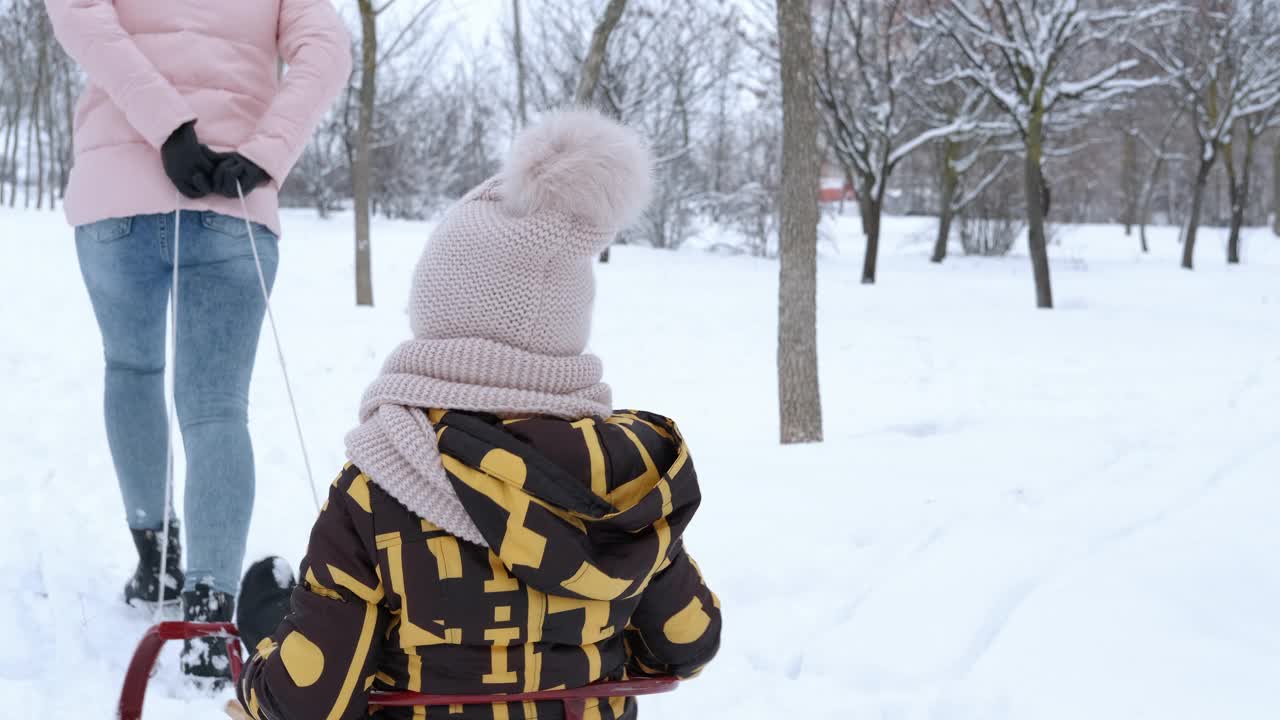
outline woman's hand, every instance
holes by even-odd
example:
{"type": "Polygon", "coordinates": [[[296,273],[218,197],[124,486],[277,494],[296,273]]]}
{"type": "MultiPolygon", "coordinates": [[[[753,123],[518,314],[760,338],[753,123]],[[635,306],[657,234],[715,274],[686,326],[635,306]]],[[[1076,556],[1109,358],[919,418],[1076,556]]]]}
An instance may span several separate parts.
{"type": "Polygon", "coordinates": [[[271,180],[270,176],[259,166],[241,154],[233,152],[224,156],[213,171],[212,178],[212,185],[213,191],[228,198],[238,198],[237,181],[246,196],[258,186],[271,180]]]}
{"type": "Polygon", "coordinates": [[[209,194],[213,190],[211,175],[220,156],[198,140],[194,127],[195,122],[191,121],[184,124],[172,133],[161,147],[162,162],[166,173],[177,189],[185,196],[191,199],[199,199],[209,194]]]}

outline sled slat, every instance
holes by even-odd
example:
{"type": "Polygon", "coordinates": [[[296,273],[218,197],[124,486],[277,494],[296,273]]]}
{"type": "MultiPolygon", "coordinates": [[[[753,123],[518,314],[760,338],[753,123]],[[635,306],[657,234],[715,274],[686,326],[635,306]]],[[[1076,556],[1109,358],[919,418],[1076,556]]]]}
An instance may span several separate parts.
{"type": "MultiPolygon", "coordinates": [[[[566,720],[581,720],[585,712],[585,700],[658,694],[674,691],[680,681],[669,676],[605,682],[572,689],[506,694],[472,694],[440,695],[405,692],[375,692],[370,694],[370,704],[392,707],[461,705],[480,705],[515,702],[563,702],[566,720]]],[[[203,637],[222,636],[227,638],[233,681],[238,682],[243,665],[237,628],[232,623],[203,623],[165,622],[149,628],[139,643],[126,673],[119,704],[119,720],[141,720],[147,685],[160,651],[165,643],[172,640],[188,640],[203,637]]],[[[238,703],[233,701],[224,709],[231,720],[250,720],[238,703]]]]}

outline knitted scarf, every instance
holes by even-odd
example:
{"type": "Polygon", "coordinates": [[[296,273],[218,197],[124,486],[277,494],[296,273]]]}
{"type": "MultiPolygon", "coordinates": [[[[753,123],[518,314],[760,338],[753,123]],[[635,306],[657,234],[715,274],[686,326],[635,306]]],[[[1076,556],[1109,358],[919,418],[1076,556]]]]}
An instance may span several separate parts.
{"type": "Polygon", "coordinates": [[[381,375],[367,389],[360,404],[360,424],[345,437],[347,456],[372,481],[414,513],[459,538],[483,546],[488,545],[465,510],[444,470],[433,430],[424,409],[442,409],[490,413],[502,417],[550,416],[568,419],[608,416],[611,412],[611,388],[602,382],[602,363],[593,355],[558,357],[535,354],[497,342],[480,339],[409,340],[398,347],[385,362],[381,375]]]}

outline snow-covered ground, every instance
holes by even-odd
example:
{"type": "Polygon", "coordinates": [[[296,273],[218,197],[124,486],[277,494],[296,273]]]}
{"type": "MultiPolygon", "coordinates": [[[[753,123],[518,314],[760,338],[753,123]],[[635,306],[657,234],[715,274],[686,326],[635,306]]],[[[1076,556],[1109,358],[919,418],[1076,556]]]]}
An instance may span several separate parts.
{"type": "MultiPolygon", "coordinates": [[[[893,718],[897,719],[1276,718],[1280,707],[1280,241],[1259,229],[1247,236],[1245,266],[1225,267],[1220,232],[1205,233],[1194,274],[1177,269],[1174,230],[1157,228],[1150,257],[1114,227],[1062,227],[1052,252],[1058,311],[1035,311],[1026,257],[926,262],[932,222],[892,219],[877,287],[859,285],[861,254],[856,221],[830,227],[820,263],[820,345],[827,442],[816,447],[778,447],[774,371],[776,263],[756,259],[621,248],[601,271],[595,342],[620,406],[641,406],[676,417],[691,442],[707,499],[687,538],[723,603],[727,627],[722,654],[704,676],[675,694],[641,703],[650,718],[893,718]]],[[[147,621],[115,600],[132,559],[100,420],[100,346],[68,232],[57,215],[0,212],[0,389],[0,693],[15,718],[111,718],[126,659],[147,621]]],[[[336,473],[361,390],[406,329],[404,303],[409,271],[429,229],[421,224],[379,223],[375,236],[377,309],[352,307],[348,218],[327,222],[301,212],[287,216],[276,308],[319,484],[336,473]]],[[[313,516],[274,350],[264,337],[252,408],[260,487],[249,552],[300,557],[313,516]]],[[[184,690],[171,655],[152,687],[147,719],[215,720],[220,704],[184,690]]]]}

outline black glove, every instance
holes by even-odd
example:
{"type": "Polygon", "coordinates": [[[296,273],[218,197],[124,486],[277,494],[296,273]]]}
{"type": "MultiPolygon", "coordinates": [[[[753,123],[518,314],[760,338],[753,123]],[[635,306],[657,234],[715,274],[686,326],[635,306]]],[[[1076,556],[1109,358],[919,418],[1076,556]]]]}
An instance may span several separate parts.
{"type": "Polygon", "coordinates": [[[254,563],[246,573],[241,585],[239,600],[236,609],[236,623],[248,654],[252,656],[260,640],[273,634],[280,623],[290,611],[290,596],[296,585],[293,571],[282,558],[270,557],[254,563]]]}
{"type": "Polygon", "coordinates": [[[259,166],[239,153],[231,153],[224,156],[222,160],[218,163],[212,174],[212,185],[213,191],[228,198],[238,198],[237,185],[237,180],[246,196],[258,186],[271,180],[270,176],[259,166]]]}
{"type": "Polygon", "coordinates": [[[194,129],[195,122],[191,121],[181,126],[170,135],[161,148],[162,161],[166,173],[177,189],[185,196],[192,199],[199,199],[210,193],[212,189],[211,174],[217,161],[217,154],[199,142],[194,129]]]}

